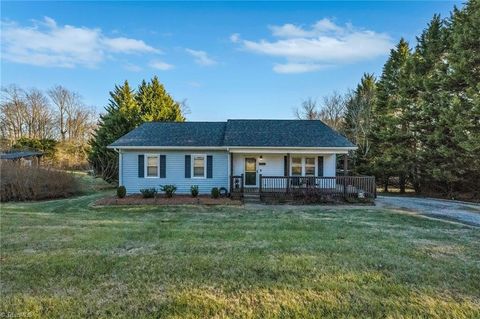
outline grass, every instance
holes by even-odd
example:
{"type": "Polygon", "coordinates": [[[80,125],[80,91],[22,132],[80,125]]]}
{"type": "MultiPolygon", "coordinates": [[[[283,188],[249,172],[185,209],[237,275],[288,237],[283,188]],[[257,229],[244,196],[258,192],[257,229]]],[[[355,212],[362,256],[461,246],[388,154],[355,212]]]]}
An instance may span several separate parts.
{"type": "Polygon", "coordinates": [[[102,191],[74,198],[34,203],[5,204],[1,206],[0,316],[22,316],[31,318],[62,317],[67,318],[84,317],[227,318],[415,318],[420,317],[443,318],[480,318],[480,231],[476,228],[373,208],[357,209],[288,208],[268,207],[262,208],[177,206],[173,207],[90,207],[93,201],[109,193],[102,191]]]}

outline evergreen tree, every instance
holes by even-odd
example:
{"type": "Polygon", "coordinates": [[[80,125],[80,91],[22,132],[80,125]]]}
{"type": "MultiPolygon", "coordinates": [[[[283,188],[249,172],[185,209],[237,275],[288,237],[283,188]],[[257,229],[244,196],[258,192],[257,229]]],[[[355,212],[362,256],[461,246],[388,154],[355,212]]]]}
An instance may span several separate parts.
{"type": "Polygon", "coordinates": [[[472,191],[478,195],[480,190],[480,78],[480,0],[471,0],[462,10],[454,9],[449,27],[449,44],[446,56],[447,69],[446,78],[448,108],[445,108],[440,117],[440,121],[448,143],[442,145],[440,152],[442,163],[438,173],[447,186],[447,191],[450,196],[455,191],[461,190],[465,192],[472,191]]]}
{"type": "Polygon", "coordinates": [[[173,100],[173,99],[166,91],[163,85],[159,81],[156,76],[148,83],[143,80],[140,86],[139,85],[136,101],[140,109],[140,122],[155,121],[184,121],[185,119],[182,113],[181,108],[179,103],[173,100]]]}
{"type": "Polygon", "coordinates": [[[421,189],[431,189],[436,182],[434,178],[434,172],[438,171],[441,164],[439,153],[439,149],[446,143],[444,139],[443,128],[439,125],[440,121],[440,115],[446,107],[448,108],[445,98],[445,81],[447,69],[444,62],[447,45],[447,34],[444,24],[439,15],[435,15],[432,19],[427,28],[417,39],[417,45],[412,60],[414,65],[413,76],[411,81],[411,85],[415,92],[414,101],[415,107],[414,114],[416,119],[414,130],[419,151],[415,159],[415,169],[412,180],[415,189],[418,193],[421,189]]]}
{"type": "Polygon", "coordinates": [[[373,74],[364,74],[356,89],[350,94],[346,106],[344,131],[346,135],[358,148],[351,156],[352,166],[357,174],[360,172],[369,174],[369,164],[371,145],[372,112],[376,99],[376,80],[373,74]]]}
{"type": "Polygon", "coordinates": [[[107,148],[107,146],[137,126],[138,122],[135,115],[139,113],[137,105],[134,99],[134,93],[126,80],[123,85],[119,86],[116,85],[113,92],[110,92],[110,98],[109,103],[105,109],[106,113],[100,116],[98,127],[93,137],[90,142],[91,148],[89,155],[89,160],[96,174],[102,176],[103,179],[109,182],[117,181],[118,176],[118,154],[113,150],[107,148]]]}
{"type": "Polygon", "coordinates": [[[121,86],[115,86],[114,92],[110,92],[111,97],[106,108],[106,113],[100,116],[98,127],[90,143],[91,147],[91,151],[89,155],[89,160],[95,171],[99,175],[107,181],[112,182],[117,181],[118,175],[118,154],[113,150],[107,148],[108,145],[135,128],[144,122],[153,121],[184,121],[185,119],[181,112],[180,105],[172,99],[159,82],[156,76],[148,83],[144,80],[139,87],[138,92],[134,92],[130,87],[127,81],[121,86]]]}
{"type": "Polygon", "coordinates": [[[407,80],[410,69],[407,64],[411,54],[408,44],[404,39],[401,39],[395,48],[391,50],[389,58],[384,66],[383,72],[378,84],[377,91],[377,102],[374,109],[373,116],[373,122],[371,135],[372,145],[372,164],[375,174],[383,181],[385,190],[388,190],[388,180],[390,176],[399,176],[400,180],[400,187],[403,192],[405,185],[405,178],[410,170],[409,163],[409,159],[410,155],[407,151],[410,140],[408,139],[408,115],[406,102],[402,91],[407,84],[407,80]]]}

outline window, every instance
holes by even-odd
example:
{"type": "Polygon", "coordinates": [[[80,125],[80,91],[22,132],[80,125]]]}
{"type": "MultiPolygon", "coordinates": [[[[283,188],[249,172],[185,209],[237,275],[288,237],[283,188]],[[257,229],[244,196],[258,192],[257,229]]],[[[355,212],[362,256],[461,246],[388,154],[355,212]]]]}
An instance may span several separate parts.
{"type": "Polygon", "coordinates": [[[315,176],[315,157],[292,157],[291,162],[291,175],[294,176],[315,176]]]}
{"type": "Polygon", "coordinates": [[[146,163],[147,161],[146,170],[146,177],[159,177],[158,171],[159,165],[159,156],[157,155],[146,155],[146,163]]]}
{"type": "Polygon", "coordinates": [[[292,163],[291,172],[292,176],[302,176],[302,158],[300,157],[292,157],[292,163]]]}
{"type": "Polygon", "coordinates": [[[205,166],[206,160],[206,156],[204,155],[192,155],[192,159],[193,163],[192,168],[192,177],[197,178],[205,178],[206,174],[205,175],[206,168],[206,164],[205,166]]]}
{"type": "Polygon", "coordinates": [[[306,157],[305,160],[305,176],[315,176],[315,158],[313,157],[306,157]]]}

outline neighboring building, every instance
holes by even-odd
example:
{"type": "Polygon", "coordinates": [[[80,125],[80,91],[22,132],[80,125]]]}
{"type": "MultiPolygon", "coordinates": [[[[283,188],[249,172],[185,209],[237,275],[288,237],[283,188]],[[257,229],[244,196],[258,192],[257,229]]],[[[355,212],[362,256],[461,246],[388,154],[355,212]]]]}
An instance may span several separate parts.
{"type": "Polygon", "coordinates": [[[22,163],[27,165],[38,164],[39,161],[43,153],[38,151],[24,150],[11,150],[9,151],[0,153],[0,160],[5,161],[18,161],[22,163]]]}
{"type": "Polygon", "coordinates": [[[137,193],[144,188],[157,188],[161,185],[173,184],[177,186],[177,193],[189,194],[191,185],[198,185],[200,193],[209,194],[213,187],[223,187],[230,191],[238,190],[255,192],[263,187],[281,189],[314,183],[314,187],[337,187],[335,178],[337,154],[345,155],[357,148],[343,136],[318,120],[229,120],[225,122],[155,122],[145,123],[114,142],[108,147],[119,152],[119,184],[125,186],[128,193],[137,193]],[[311,178],[324,178],[328,182],[320,185],[319,179],[307,179],[311,178]]]}

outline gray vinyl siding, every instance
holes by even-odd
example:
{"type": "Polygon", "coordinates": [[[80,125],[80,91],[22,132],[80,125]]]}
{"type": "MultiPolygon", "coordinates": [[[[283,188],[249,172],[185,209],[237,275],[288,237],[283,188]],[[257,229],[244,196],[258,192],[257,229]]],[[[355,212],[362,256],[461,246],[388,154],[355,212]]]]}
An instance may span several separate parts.
{"type": "Polygon", "coordinates": [[[122,182],[129,194],[139,193],[141,188],[157,188],[161,185],[171,184],[176,185],[178,194],[190,194],[190,187],[193,185],[198,185],[201,194],[210,194],[212,187],[228,187],[228,153],[225,151],[203,151],[199,150],[185,151],[164,151],[160,150],[130,151],[122,150],[122,171],[120,172],[122,182]],[[146,154],[166,155],[166,178],[142,178],[138,177],[138,155],[146,154]],[[199,154],[211,155],[213,160],[213,173],[212,178],[185,178],[185,155],[192,155],[199,154]]]}

